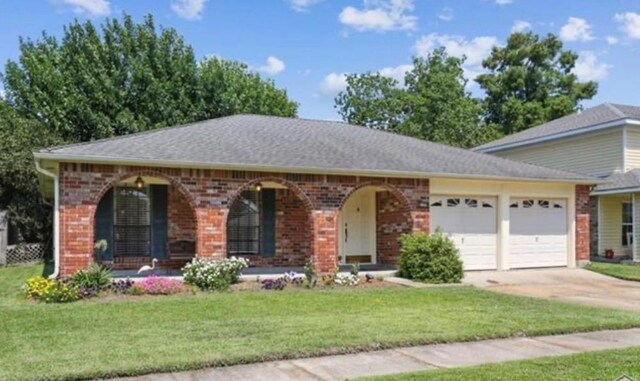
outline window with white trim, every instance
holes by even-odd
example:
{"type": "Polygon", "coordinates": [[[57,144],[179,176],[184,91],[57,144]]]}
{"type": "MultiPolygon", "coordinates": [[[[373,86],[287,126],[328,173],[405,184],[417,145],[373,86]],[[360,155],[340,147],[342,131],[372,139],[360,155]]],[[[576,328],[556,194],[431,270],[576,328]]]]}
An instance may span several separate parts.
{"type": "Polygon", "coordinates": [[[622,202],[622,246],[627,247],[633,245],[633,207],[631,202],[622,202]]]}

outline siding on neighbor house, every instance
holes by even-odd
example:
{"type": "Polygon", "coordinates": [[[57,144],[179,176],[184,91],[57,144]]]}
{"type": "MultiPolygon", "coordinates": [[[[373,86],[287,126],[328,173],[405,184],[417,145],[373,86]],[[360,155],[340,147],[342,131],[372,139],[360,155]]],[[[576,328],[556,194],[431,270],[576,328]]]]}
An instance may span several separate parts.
{"type": "MultiPolygon", "coordinates": [[[[623,141],[622,128],[617,130],[563,139],[547,143],[542,143],[522,148],[494,153],[499,156],[511,159],[558,169],[597,176],[607,176],[614,172],[623,170],[623,141]]],[[[640,160],[640,143],[637,148],[640,160]]]]}
{"type": "Polygon", "coordinates": [[[616,256],[626,254],[630,254],[631,248],[622,248],[622,201],[631,201],[630,195],[615,196],[611,196],[600,196],[599,204],[600,208],[599,213],[600,217],[599,226],[599,254],[603,256],[605,249],[613,249],[616,256]]]}
{"type": "Polygon", "coordinates": [[[627,126],[626,129],[627,138],[626,149],[625,171],[632,170],[630,169],[640,168],[640,128],[636,126],[627,126]]]}
{"type": "Polygon", "coordinates": [[[640,228],[636,228],[636,221],[637,217],[640,217],[640,193],[635,193],[633,198],[634,204],[633,208],[634,208],[634,217],[633,240],[633,244],[635,249],[635,253],[630,253],[635,261],[639,260],[640,250],[640,228]]]}

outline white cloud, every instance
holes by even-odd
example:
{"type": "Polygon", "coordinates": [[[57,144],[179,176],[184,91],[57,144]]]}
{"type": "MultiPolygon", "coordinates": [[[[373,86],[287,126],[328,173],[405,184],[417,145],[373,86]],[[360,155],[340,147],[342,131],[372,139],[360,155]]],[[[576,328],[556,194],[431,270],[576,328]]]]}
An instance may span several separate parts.
{"type": "Polygon", "coordinates": [[[374,31],[383,32],[395,30],[412,30],[416,29],[417,17],[410,13],[414,9],[413,0],[364,0],[364,8],[360,9],[350,6],[345,7],[339,15],[339,21],[343,24],[352,28],[358,31],[374,31]]]}
{"type": "Polygon", "coordinates": [[[619,13],[614,16],[615,20],[622,24],[621,28],[629,38],[636,39],[640,39],[640,14],[632,12],[627,12],[625,13],[619,13]]]}
{"type": "Polygon", "coordinates": [[[295,10],[295,11],[302,12],[306,11],[312,6],[323,1],[324,0],[289,0],[289,1],[291,8],[295,10]]]}
{"type": "Polygon", "coordinates": [[[609,45],[614,45],[618,43],[619,41],[617,37],[613,36],[608,36],[607,35],[606,40],[609,45]]]}
{"type": "Polygon", "coordinates": [[[77,14],[86,14],[92,16],[106,16],[111,13],[110,4],[109,0],[62,0],[61,3],[72,7],[73,12],[77,14]]]}
{"type": "Polygon", "coordinates": [[[336,73],[334,72],[327,75],[323,80],[320,86],[322,92],[326,95],[332,96],[336,96],[340,92],[346,89],[347,85],[345,73],[336,73]]]}
{"type": "Polygon", "coordinates": [[[256,69],[259,71],[265,73],[269,75],[276,75],[284,71],[286,67],[284,62],[278,58],[274,56],[269,56],[266,61],[266,64],[261,66],[256,69]]]}
{"type": "Polygon", "coordinates": [[[490,36],[482,36],[476,37],[471,40],[467,40],[463,37],[454,35],[450,35],[431,33],[432,34],[422,36],[415,44],[415,49],[418,54],[422,56],[426,56],[434,49],[442,46],[446,48],[448,55],[459,57],[467,56],[466,65],[477,65],[481,64],[482,60],[489,55],[493,46],[497,45],[498,41],[496,37],[490,36]]]}
{"type": "Polygon", "coordinates": [[[578,76],[579,80],[584,81],[600,80],[605,79],[608,75],[609,70],[612,66],[605,63],[598,62],[598,57],[593,51],[583,51],[579,53],[579,57],[572,72],[578,76]]]}
{"type": "Polygon", "coordinates": [[[521,20],[516,20],[513,25],[510,32],[515,33],[524,32],[531,29],[533,27],[532,26],[529,22],[521,20]]]}
{"type": "Polygon", "coordinates": [[[413,69],[413,65],[409,64],[404,64],[394,67],[386,67],[379,70],[379,74],[383,76],[391,78],[397,81],[399,86],[403,86],[406,73],[413,69]]]}
{"type": "Polygon", "coordinates": [[[454,19],[454,12],[452,8],[446,7],[445,7],[437,14],[438,18],[444,21],[450,21],[454,19]]]}
{"type": "Polygon", "coordinates": [[[591,26],[585,19],[574,17],[569,17],[567,23],[561,28],[560,33],[560,39],[567,41],[581,41],[583,42],[593,40],[593,37],[591,31],[591,26]]]}
{"type": "Polygon", "coordinates": [[[171,4],[171,10],[175,13],[181,18],[192,21],[201,19],[202,14],[206,0],[174,0],[171,4]]]}
{"type": "Polygon", "coordinates": [[[498,5],[507,5],[513,3],[513,0],[495,0],[495,3],[498,5]]]}

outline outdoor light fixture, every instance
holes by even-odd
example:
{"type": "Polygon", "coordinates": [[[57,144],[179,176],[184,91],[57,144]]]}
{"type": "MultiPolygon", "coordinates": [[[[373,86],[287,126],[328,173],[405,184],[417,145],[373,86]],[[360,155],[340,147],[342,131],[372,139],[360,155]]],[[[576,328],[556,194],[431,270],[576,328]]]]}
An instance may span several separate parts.
{"type": "Polygon", "coordinates": [[[141,189],[143,188],[145,184],[144,181],[141,176],[138,176],[134,183],[136,187],[136,188],[141,189]]]}
{"type": "Polygon", "coordinates": [[[257,192],[260,192],[262,188],[262,184],[261,183],[257,183],[254,188],[257,192]]]}

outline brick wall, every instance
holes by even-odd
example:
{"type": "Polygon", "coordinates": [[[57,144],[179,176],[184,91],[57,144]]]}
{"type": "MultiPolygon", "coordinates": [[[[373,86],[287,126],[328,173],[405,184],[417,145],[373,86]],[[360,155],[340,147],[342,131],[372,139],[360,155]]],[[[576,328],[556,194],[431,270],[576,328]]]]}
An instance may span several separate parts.
{"type": "Polygon", "coordinates": [[[186,197],[174,186],[169,186],[167,207],[168,217],[168,240],[169,256],[175,256],[194,255],[196,250],[195,243],[196,242],[197,228],[195,213],[186,197]]]}
{"type": "Polygon", "coordinates": [[[399,239],[402,234],[412,232],[412,226],[411,217],[408,210],[404,208],[400,201],[388,191],[376,193],[376,244],[378,259],[378,263],[387,264],[396,264],[400,249],[399,239]]]}
{"type": "Polygon", "coordinates": [[[585,185],[577,185],[576,188],[575,202],[576,220],[576,237],[575,241],[576,245],[576,261],[588,261],[590,257],[590,193],[589,186],[585,185]]]}
{"type": "MultiPolygon", "coordinates": [[[[186,223],[171,233],[175,237],[196,234],[196,253],[202,257],[222,258],[226,256],[226,222],[229,205],[241,191],[259,182],[275,182],[287,186],[291,202],[287,212],[296,214],[294,218],[300,219],[298,206],[303,205],[305,209],[311,211],[310,229],[312,233],[306,249],[320,271],[330,271],[337,262],[338,212],[350,194],[359,188],[370,185],[385,187],[410,212],[412,231],[428,231],[428,211],[424,205],[428,204],[429,190],[428,180],[311,175],[186,169],[99,165],[64,163],[60,165],[61,265],[62,275],[67,275],[87,265],[92,260],[94,233],[94,216],[97,203],[110,188],[127,178],[142,175],[162,178],[168,180],[174,192],[182,196],[181,210],[195,210],[196,220],[195,227],[186,223]]],[[[304,249],[297,238],[279,246],[280,253],[292,252],[294,256],[290,263],[300,263],[304,249]]],[[[302,234],[282,224],[283,234],[293,235],[302,234]]]]}
{"type": "Polygon", "coordinates": [[[590,253],[594,256],[602,254],[603,253],[598,253],[598,228],[599,230],[598,221],[598,197],[590,197],[590,218],[589,216],[590,224],[590,229],[589,233],[590,239],[590,253]]]}

